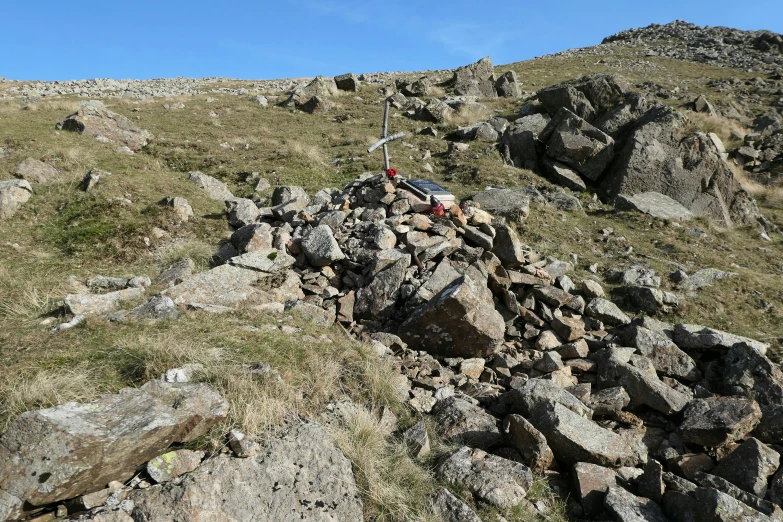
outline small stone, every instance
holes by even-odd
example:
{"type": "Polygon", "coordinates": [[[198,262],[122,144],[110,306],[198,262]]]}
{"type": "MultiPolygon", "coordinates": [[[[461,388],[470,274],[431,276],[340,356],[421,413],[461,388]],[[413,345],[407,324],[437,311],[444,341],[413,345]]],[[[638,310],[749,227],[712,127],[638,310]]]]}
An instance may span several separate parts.
{"type": "Polygon", "coordinates": [[[430,451],[430,443],[426,427],[424,421],[419,421],[419,422],[407,430],[403,434],[403,439],[410,452],[411,456],[417,459],[422,458],[428,455],[430,451]]]}

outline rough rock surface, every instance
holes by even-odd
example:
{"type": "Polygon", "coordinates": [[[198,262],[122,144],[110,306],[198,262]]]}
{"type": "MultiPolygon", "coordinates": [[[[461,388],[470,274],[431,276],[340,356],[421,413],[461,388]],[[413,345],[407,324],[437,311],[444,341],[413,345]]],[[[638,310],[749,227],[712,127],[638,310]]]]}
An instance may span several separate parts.
{"type": "MultiPolygon", "coordinates": [[[[123,389],[117,394],[105,396],[91,403],[83,404],[70,403],[52,408],[27,412],[18,417],[0,439],[0,491],[5,498],[16,498],[35,507],[101,489],[112,480],[124,481],[130,478],[139,466],[160,454],[173,442],[188,442],[206,433],[210,427],[226,416],[228,406],[225,400],[205,384],[179,384],[151,381],[137,389],[123,389]]],[[[10,511],[10,519],[21,514],[21,505],[10,511]]]]}
{"type": "Polygon", "coordinates": [[[126,117],[110,111],[99,101],[81,102],[76,113],[70,115],[56,125],[56,129],[76,132],[92,136],[98,139],[105,139],[117,145],[126,146],[132,151],[137,152],[153,140],[153,135],[148,131],[137,126],[126,117]]]}
{"type": "Polygon", "coordinates": [[[363,520],[363,510],[350,462],[337,447],[329,434],[320,425],[303,423],[293,427],[282,437],[272,440],[265,452],[251,458],[236,458],[224,455],[207,460],[196,471],[185,476],[183,481],[133,492],[130,497],[135,503],[133,514],[135,520],[147,522],[162,520],[220,520],[228,522],[253,521],[309,521],[330,522],[363,520]]]}
{"type": "Polygon", "coordinates": [[[27,181],[33,183],[45,184],[55,180],[59,177],[60,173],[56,168],[49,164],[33,158],[27,158],[18,165],[14,173],[16,177],[27,181]]]}
{"type": "Polygon", "coordinates": [[[14,215],[32,196],[33,190],[29,182],[25,180],[9,180],[7,181],[0,181],[0,220],[8,219],[14,215]]]}
{"type": "Polygon", "coordinates": [[[631,195],[619,194],[615,200],[616,207],[625,210],[635,210],[649,215],[656,218],[669,220],[682,221],[693,219],[693,213],[680,203],[671,197],[655,192],[644,192],[631,195]]]}

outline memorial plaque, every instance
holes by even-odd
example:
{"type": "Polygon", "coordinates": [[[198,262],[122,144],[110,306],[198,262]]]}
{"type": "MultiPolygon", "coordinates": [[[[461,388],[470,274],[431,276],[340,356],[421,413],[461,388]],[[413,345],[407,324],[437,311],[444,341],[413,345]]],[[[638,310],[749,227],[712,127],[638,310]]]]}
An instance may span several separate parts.
{"type": "Polygon", "coordinates": [[[454,201],[455,197],[448,190],[431,180],[406,180],[401,181],[400,186],[410,191],[419,197],[428,201],[430,196],[434,196],[442,202],[454,201]]]}

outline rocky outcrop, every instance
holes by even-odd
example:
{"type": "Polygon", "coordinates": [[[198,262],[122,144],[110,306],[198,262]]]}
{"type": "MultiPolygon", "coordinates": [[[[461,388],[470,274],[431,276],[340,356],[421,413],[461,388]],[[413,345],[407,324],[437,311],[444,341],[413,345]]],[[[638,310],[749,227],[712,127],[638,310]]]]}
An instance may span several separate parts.
{"type": "Polygon", "coordinates": [[[77,111],[56,124],[56,129],[70,131],[91,136],[101,141],[107,141],[120,146],[124,146],[134,152],[139,151],[153,140],[153,135],[148,131],[137,126],[126,117],[108,110],[100,101],[81,102],[77,111]]]}
{"type": "Polygon", "coordinates": [[[14,520],[23,514],[27,506],[40,506],[102,489],[108,482],[130,479],[139,466],[164,452],[174,442],[190,442],[206,433],[209,428],[225,417],[228,407],[225,400],[205,384],[179,384],[151,381],[137,389],[125,389],[87,404],[70,403],[52,408],[24,413],[15,420],[0,439],[0,518],[14,520]]]}
{"type": "Polygon", "coordinates": [[[359,521],[363,519],[363,507],[350,462],[337,447],[331,436],[319,424],[303,423],[293,427],[282,437],[272,440],[264,452],[254,457],[239,458],[223,455],[208,460],[178,483],[170,482],[131,494],[130,498],[134,503],[133,514],[134,520],[150,522],[160,520],[292,521],[359,521]]]}

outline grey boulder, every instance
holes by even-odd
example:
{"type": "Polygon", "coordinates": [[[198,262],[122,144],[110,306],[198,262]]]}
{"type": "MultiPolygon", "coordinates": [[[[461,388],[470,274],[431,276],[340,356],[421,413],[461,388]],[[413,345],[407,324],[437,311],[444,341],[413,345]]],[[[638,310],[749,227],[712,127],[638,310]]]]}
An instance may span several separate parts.
{"type": "Polygon", "coordinates": [[[33,192],[32,188],[29,182],[25,180],[10,180],[6,181],[0,181],[0,220],[8,219],[14,215],[30,198],[33,192]]]}

